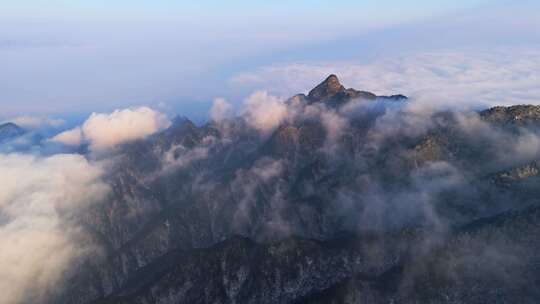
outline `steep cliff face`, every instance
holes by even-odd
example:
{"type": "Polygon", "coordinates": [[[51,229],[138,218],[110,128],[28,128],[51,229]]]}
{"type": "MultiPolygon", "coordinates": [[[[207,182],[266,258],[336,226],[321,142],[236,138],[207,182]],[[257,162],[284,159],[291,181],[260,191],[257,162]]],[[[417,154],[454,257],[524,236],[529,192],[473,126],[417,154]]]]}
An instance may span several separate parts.
{"type": "Polygon", "coordinates": [[[54,303],[466,303],[486,303],[481,299],[515,298],[532,303],[539,298],[532,287],[539,280],[537,247],[533,241],[538,235],[538,170],[539,150],[529,144],[537,139],[538,106],[522,106],[490,109],[479,113],[452,112],[421,114],[407,110],[407,97],[400,95],[382,96],[343,87],[334,74],[306,95],[298,95],[285,102],[288,116],[274,129],[262,134],[241,117],[198,126],[181,117],[168,129],[147,139],[125,145],[118,151],[108,179],[113,191],[109,199],[80,216],[100,253],[75,266],[66,280],[66,288],[54,303]]]}

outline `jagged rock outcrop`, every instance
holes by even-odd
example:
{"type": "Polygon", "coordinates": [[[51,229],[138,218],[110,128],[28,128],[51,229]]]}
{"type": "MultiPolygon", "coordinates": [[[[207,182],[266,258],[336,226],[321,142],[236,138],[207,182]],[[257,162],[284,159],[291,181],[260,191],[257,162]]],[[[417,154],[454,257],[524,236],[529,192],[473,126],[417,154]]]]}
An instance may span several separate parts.
{"type": "Polygon", "coordinates": [[[338,94],[346,91],[345,87],[341,83],[336,75],[331,75],[326,78],[323,82],[310,91],[307,97],[311,102],[323,101],[334,97],[338,94]]]}
{"type": "Polygon", "coordinates": [[[306,98],[309,103],[315,103],[319,102],[327,104],[330,107],[338,107],[352,100],[365,100],[372,101],[378,99],[393,101],[403,101],[407,99],[407,97],[403,95],[382,96],[378,96],[370,92],[364,91],[359,91],[351,88],[347,89],[341,84],[337,76],[333,74],[329,76],[321,83],[309,92],[307,96],[298,95],[294,98],[301,99],[306,98]]]}

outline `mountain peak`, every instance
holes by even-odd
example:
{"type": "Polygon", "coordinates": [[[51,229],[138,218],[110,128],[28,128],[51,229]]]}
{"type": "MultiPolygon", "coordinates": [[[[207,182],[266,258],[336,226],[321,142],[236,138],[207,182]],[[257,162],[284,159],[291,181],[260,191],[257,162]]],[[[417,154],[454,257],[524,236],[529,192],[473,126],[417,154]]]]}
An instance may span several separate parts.
{"type": "Polygon", "coordinates": [[[5,123],[1,124],[0,123],[0,128],[7,128],[20,129],[20,127],[14,123],[10,122],[5,123]]]}
{"type": "Polygon", "coordinates": [[[24,130],[20,127],[14,123],[8,122],[9,123],[0,124],[0,141],[2,141],[16,137],[21,135],[24,134],[24,130]]]}
{"type": "Polygon", "coordinates": [[[311,101],[317,101],[333,97],[336,94],[345,90],[345,88],[340,82],[337,76],[332,74],[325,79],[325,80],[312,90],[309,92],[308,97],[311,101]]]}

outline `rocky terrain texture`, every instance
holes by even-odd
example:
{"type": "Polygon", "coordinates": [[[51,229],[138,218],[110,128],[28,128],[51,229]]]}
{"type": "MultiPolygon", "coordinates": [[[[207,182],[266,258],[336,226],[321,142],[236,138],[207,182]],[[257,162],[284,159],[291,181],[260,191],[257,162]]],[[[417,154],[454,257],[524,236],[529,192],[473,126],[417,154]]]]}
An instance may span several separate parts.
{"type": "Polygon", "coordinates": [[[51,303],[350,303],[538,303],[540,299],[540,211],[539,146],[540,106],[497,107],[479,112],[419,112],[409,108],[408,98],[402,95],[382,96],[343,87],[334,74],[306,95],[300,94],[285,102],[289,114],[274,128],[262,134],[244,117],[215,121],[199,126],[183,118],[177,118],[169,129],[143,140],[127,144],[120,149],[108,179],[114,191],[109,200],[78,215],[99,251],[72,267],[62,290],[51,296],[51,303]]]}

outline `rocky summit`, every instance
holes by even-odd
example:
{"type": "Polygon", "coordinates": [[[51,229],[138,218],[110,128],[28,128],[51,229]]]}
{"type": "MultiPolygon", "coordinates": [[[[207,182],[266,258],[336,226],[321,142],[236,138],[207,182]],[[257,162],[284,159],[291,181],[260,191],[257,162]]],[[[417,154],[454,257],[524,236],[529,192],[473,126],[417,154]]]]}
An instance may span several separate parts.
{"type": "Polygon", "coordinates": [[[451,111],[422,113],[409,110],[407,97],[400,95],[382,96],[343,87],[335,75],[331,75],[307,95],[300,94],[285,102],[286,112],[277,125],[262,132],[245,116],[197,125],[186,119],[178,119],[167,129],[148,138],[123,145],[117,152],[117,161],[107,177],[113,191],[102,204],[90,206],[77,217],[90,237],[85,241],[97,249],[73,265],[64,280],[63,288],[50,296],[50,303],[94,304],[121,303],[412,303],[540,303],[540,179],[538,164],[540,160],[540,106],[497,107],[478,112],[451,111]]]}
{"type": "Polygon", "coordinates": [[[306,96],[302,94],[297,96],[297,98],[307,99],[309,104],[321,102],[330,107],[338,107],[352,100],[372,100],[381,99],[397,101],[402,101],[407,99],[407,97],[403,95],[382,96],[378,96],[370,92],[364,91],[359,91],[352,88],[346,89],[340,82],[336,75],[330,75],[321,83],[309,92],[310,93],[306,96]]]}
{"type": "Polygon", "coordinates": [[[334,97],[336,94],[344,92],[345,88],[340,82],[336,75],[330,75],[329,77],[316,87],[310,91],[308,95],[308,99],[313,102],[319,101],[334,97]]]}

